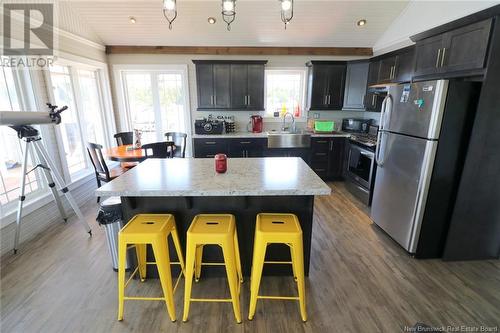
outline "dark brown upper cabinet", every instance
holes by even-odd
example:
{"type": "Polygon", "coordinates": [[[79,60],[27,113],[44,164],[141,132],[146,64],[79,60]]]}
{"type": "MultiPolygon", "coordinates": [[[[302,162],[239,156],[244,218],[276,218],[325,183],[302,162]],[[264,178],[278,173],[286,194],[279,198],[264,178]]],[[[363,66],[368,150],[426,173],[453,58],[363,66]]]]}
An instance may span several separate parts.
{"type": "Polygon", "coordinates": [[[393,82],[401,83],[406,82],[410,82],[414,73],[415,61],[415,47],[405,48],[400,54],[396,55],[396,66],[393,73],[393,82]]]}
{"type": "Polygon", "coordinates": [[[347,67],[346,62],[326,61],[312,61],[306,64],[309,68],[308,81],[308,110],[341,110],[343,106],[344,90],[345,85],[346,69],[347,67]]]}
{"type": "Polygon", "coordinates": [[[477,74],[477,72],[483,69],[485,65],[492,20],[488,19],[435,36],[427,38],[417,41],[416,48],[416,55],[415,76],[419,77],[427,75],[446,74],[457,72],[463,72],[464,76],[477,74]]]}
{"type": "Polygon", "coordinates": [[[370,60],[369,68],[368,73],[367,85],[369,86],[374,85],[378,83],[379,72],[380,66],[380,61],[376,60],[370,60]]]}
{"type": "Polygon", "coordinates": [[[391,83],[394,78],[394,73],[396,68],[397,60],[397,56],[391,56],[389,57],[385,57],[380,60],[380,65],[379,74],[377,82],[380,83],[391,83]]]}
{"type": "Polygon", "coordinates": [[[368,86],[407,82],[411,81],[413,73],[415,55],[414,46],[406,48],[378,57],[375,61],[372,62],[371,71],[369,74],[368,86]]]}
{"type": "Polygon", "coordinates": [[[224,61],[194,60],[196,70],[198,101],[198,110],[202,111],[217,110],[223,111],[228,110],[236,111],[239,110],[250,110],[259,111],[264,110],[264,68],[266,61],[224,61]]]}

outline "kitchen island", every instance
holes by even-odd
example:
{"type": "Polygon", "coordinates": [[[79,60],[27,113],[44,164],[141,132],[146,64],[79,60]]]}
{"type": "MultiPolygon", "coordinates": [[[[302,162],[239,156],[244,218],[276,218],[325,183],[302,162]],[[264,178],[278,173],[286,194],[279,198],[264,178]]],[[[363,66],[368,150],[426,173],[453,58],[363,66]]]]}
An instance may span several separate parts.
{"type": "MultiPolygon", "coordinates": [[[[228,159],[228,171],[221,175],[215,172],[213,159],[187,159],[149,159],[98,189],[95,195],[102,196],[120,196],[122,200],[122,208],[125,222],[138,213],[172,213],[175,218],[182,246],[185,247],[186,232],[194,216],[201,213],[230,213],[236,216],[237,229],[244,275],[250,275],[256,215],[261,212],[276,212],[293,213],[298,216],[303,231],[305,271],[308,275],[313,218],[314,195],[329,195],[332,190],[310,168],[301,158],[236,158],[228,159]]],[[[267,256],[268,260],[290,260],[289,248],[283,245],[274,244],[268,247],[267,256]]],[[[265,275],[292,275],[290,265],[267,265],[264,270],[265,275]]],[[[220,261],[222,257],[220,248],[207,246],[203,253],[204,261],[220,261]]],[[[204,270],[203,274],[225,274],[224,270],[212,269],[204,270]]],[[[147,268],[153,269],[154,265],[147,268]]]]}

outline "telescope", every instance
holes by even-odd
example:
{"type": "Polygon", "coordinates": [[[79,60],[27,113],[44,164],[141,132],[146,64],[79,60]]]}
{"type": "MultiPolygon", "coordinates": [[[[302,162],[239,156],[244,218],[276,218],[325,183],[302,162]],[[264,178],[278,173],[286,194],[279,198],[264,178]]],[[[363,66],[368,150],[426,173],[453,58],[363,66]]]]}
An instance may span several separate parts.
{"type": "Polygon", "coordinates": [[[46,103],[49,109],[48,112],[1,111],[0,112],[0,125],[8,126],[17,132],[18,138],[25,142],[23,154],[19,201],[16,219],[16,226],[14,242],[14,253],[16,253],[18,248],[23,207],[25,199],[26,177],[29,173],[38,168],[42,170],[57,207],[63,220],[67,222],[67,216],[56,187],[56,185],[65,196],[72,209],[76,214],[80,222],[90,236],[92,235],[91,229],[86,222],[75,200],[46,150],[41,141],[42,139],[37,129],[31,125],[55,124],[56,125],[61,123],[61,112],[65,111],[68,107],[64,106],[58,109],[58,106],[46,103]],[[28,164],[35,165],[30,171],[27,170],[28,164]],[[33,158],[30,164],[28,157],[33,158]]]}
{"type": "Polygon", "coordinates": [[[60,113],[67,109],[69,107],[64,106],[59,109],[55,106],[49,103],[46,104],[50,110],[49,112],[37,112],[15,111],[0,111],[0,125],[4,125],[13,127],[30,125],[49,124],[59,124],[61,121],[61,117],[60,113]]]}

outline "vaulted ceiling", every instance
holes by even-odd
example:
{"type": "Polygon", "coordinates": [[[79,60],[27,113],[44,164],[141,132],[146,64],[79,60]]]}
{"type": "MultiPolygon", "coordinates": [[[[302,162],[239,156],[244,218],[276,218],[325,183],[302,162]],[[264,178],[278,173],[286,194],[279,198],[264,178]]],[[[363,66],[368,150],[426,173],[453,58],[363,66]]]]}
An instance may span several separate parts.
{"type": "Polygon", "coordinates": [[[105,45],[137,45],[210,46],[304,46],[371,47],[407,6],[409,0],[399,1],[372,1],[294,0],[294,18],[285,30],[280,18],[280,4],[278,0],[238,0],[236,4],[236,19],[228,32],[221,16],[221,2],[214,0],[197,1],[177,0],[178,16],[173,25],[173,30],[168,30],[168,24],[162,14],[162,0],[138,0],[120,1],[114,0],[94,1],[72,0],[66,3],[81,19],[84,23],[89,25],[105,45]],[[363,27],[357,27],[356,22],[361,19],[367,19],[367,24],[363,27]],[[216,17],[217,23],[211,26],[207,21],[208,17],[216,17]],[[137,19],[135,24],[130,23],[129,17],[137,19]]]}

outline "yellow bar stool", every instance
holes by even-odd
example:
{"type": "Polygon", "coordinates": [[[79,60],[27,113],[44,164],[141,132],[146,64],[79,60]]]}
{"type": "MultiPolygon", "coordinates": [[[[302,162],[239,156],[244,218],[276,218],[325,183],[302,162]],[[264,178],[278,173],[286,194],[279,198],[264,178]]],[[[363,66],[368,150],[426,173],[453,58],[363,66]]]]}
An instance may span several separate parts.
{"type": "Polygon", "coordinates": [[[176,319],[174,301],[173,295],[178,285],[180,278],[184,271],[184,261],[174,218],[171,214],[138,214],[131,219],[119,232],[119,251],[118,286],[119,305],[118,310],[118,320],[123,320],[124,300],[165,301],[170,318],[174,323],[176,319]],[[138,271],[141,281],[145,281],[146,277],[146,265],[151,265],[156,263],[163,292],[163,297],[130,297],[125,296],[125,289],[138,271]],[[127,249],[135,246],[137,257],[138,265],[125,283],[125,262],[127,249]],[[169,251],[167,239],[170,234],[172,237],[179,261],[174,263],[170,261],[169,251]],[[172,278],[170,265],[177,264],[181,266],[181,271],[173,288],[172,284],[172,278]],[[156,262],[146,262],[146,246],[148,243],[152,246],[156,262]]]}
{"type": "Polygon", "coordinates": [[[258,299],[285,300],[298,300],[300,305],[300,311],[302,319],[305,323],[307,319],[305,293],[304,266],[302,232],[299,221],[296,215],[292,214],[264,213],[257,214],[251,275],[251,283],[250,290],[251,294],[248,319],[252,320],[254,316],[258,299]],[[291,264],[298,289],[298,297],[290,296],[262,296],[258,294],[263,267],[264,264],[291,264]],[[265,261],[265,257],[267,245],[273,243],[279,243],[288,245],[291,253],[291,261],[265,261]]]}
{"type": "Polygon", "coordinates": [[[193,220],[187,232],[187,245],[185,281],[184,311],[183,320],[185,323],[188,319],[190,302],[232,302],[234,314],[237,322],[241,324],[241,315],[239,297],[241,288],[239,283],[243,282],[239,249],[235,221],[235,217],[230,214],[198,214],[193,220]],[[191,298],[191,294],[193,274],[197,282],[200,278],[202,265],[225,265],[231,297],[232,298],[228,299],[213,298],[209,299],[191,298]],[[223,252],[224,263],[202,263],[203,245],[217,245],[221,247],[223,252]]]}

